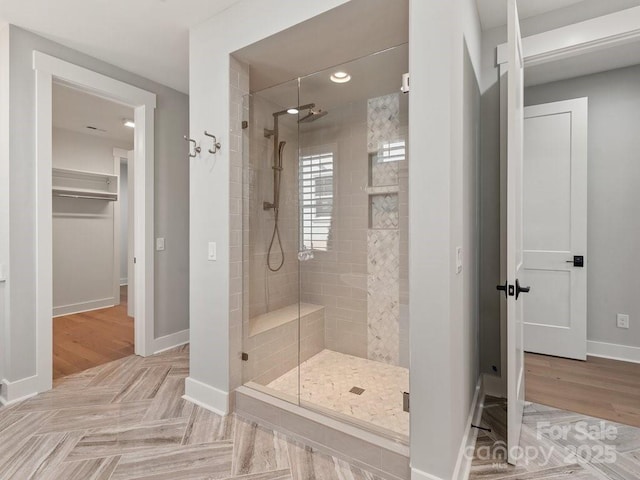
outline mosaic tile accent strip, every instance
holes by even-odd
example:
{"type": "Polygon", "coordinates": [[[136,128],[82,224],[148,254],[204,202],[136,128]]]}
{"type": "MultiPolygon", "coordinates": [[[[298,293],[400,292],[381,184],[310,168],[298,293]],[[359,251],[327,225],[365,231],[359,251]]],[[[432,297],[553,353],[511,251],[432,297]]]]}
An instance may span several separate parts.
{"type": "Polygon", "coordinates": [[[367,303],[368,311],[368,359],[389,364],[398,365],[399,361],[399,258],[399,230],[368,230],[368,299],[367,303]]]}
{"type": "MultiPolygon", "coordinates": [[[[409,435],[409,413],[402,411],[402,393],[409,390],[409,371],[405,368],[385,364],[329,350],[324,350],[300,365],[300,400],[321,407],[355,418],[403,435],[409,435]],[[355,395],[349,391],[356,385],[365,391],[360,395],[355,395]]],[[[297,397],[298,369],[294,368],[268,385],[268,387],[291,396],[297,397]]]]}
{"type": "Polygon", "coordinates": [[[380,195],[370,195],[370,228],[375,229],[398,229],[399,223],[398,196],[397,194],[384,194],[380,195]]]}
{"type": "Polygon", "coordinates": [[[389,95],[373,98],[368,100],[368,116],[367,120],[368,130],[368,152],[373,153],[378,151],[384,143],[400,138],[400,109],[399,94],[395,93],[389,95]]]}

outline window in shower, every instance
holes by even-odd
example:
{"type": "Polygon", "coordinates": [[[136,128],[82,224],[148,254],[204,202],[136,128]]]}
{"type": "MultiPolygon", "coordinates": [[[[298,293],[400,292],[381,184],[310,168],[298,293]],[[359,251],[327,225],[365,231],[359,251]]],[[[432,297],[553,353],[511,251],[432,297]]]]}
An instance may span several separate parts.
{"type": "Polygon", "coordinates": [[[324,146],[305,151],[300,157],[299,174],[301,238],[301,250],[318,250],[327,251],[329,243],[333,208],[334,186],[334,146],[324,146]]]}

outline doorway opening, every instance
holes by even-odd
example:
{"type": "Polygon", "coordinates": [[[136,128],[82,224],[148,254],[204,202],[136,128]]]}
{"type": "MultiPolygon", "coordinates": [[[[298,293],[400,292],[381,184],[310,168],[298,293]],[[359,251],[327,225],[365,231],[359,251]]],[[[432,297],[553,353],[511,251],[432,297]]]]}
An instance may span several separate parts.
{"type": "MultiPolygon", "coordinates": [[[[129,118],[135,125],[132,151],[130,142],[123,147],[129,168],[129,158],[133,158],[133,168],[126,169],[130,175],[134,171],[133,188],[135,196],[132,219],[134,268],[128,267],[127,283],[134,283],[134,353],[144,356],[152,353],[154,339],[153,284],[154,116],[156,96],[152,93],[34,50],[33,67],[36,74],[36,148],[37,154],[36,185],[37,209],[36,307],[37,323],[36,348],[38,355],[36,374],[33,378],[34,390],[41,392],[52,388],[54,372],[53,363],[53,326],[52,315],[69,313],[63,309],[53,310],[57,306],[65,306],[76,312],[79,306],[64,302],[56,289],[54,298],[54,275],[65,269],[57,268],[54,272],[54,265],[68,267],[71,262],[78,269],[103,268],[110,271],[110,275],[103,277],[105,292],[111,292],[111,296],[92,299],[103,303],[85,304],[82,310],[120,304],[120,274],[115,274],[119,267],[116,263],[120,242],[113,237],[120,226],[113,213],[120,213],[109,204],[117,204],[122,153],[114,152],[114,145],[110,145],[108,159],[112,170],[82,170],[81,162],[96,161],[92,155],[85,155],[88,159],[76,158],[77,164],[57,167],[55,161],[58,139],[54,138],[54,89],[64,87],[67,94],[81,93],[97,100],[113,102],[128,109],[129,118]],[[107,263],[106,256],[87,255],[87,265],[83,265],[74,258],[95,245],[88,241],[78,242],[78,236],[88,233],[84,230],[77,236],[70,235],[64,222],[54,222],[54,197],[57,205],[66,205],[71,212],[73,207],[88,210],[88,213],[76,212],[79,216],[104,218],[111,209],[111,221],[101,224],[107,233],[93,239],[98,243],[111,239],[113,253],[107,263]],[[77,242],[77,250],[62,258],[66,263],[54,258],[54,235],[77,242]],[[99,259],[105,265],[92,265],[99,259]]],[[[64,153],[62,162],[70,162],[73,157],[83,157],[78,149],[70,148],[68,153],[64,153]]],[[[95,345],[101,344],[100,339],[90,338],[95,345]]],[[[66,277],[75,281],[72,270],[66,277]]]]}
{"type": "MultiPolygon", "coordinates": [[[[640,415],[636,409],[640,387],[640,345],[633,321],[640,309],[637,293],[632,286],[636,248],[640,223],[631,212],[637,204],[634,182],[640,172],[636,164],[637,144],[633,126],[638,120],[635,104],[640,97],[636,80],[640,71],[640,65],[618,64],[598,72],[583,72],[579,75],[532,81],[525,88],[525,113],[544,112],[546,117],[534,121],[547,126],[547,132],[534,128],[524,133],[553,151],[568,150],[566,155],[546,155],[554,160],[558,174],[548,184],[564,180],[564,201],[558,203],[542,226],[548,226],[551,241],[574,246],[566,256],[547,266],[543,275],[556,269],[556,284],[538,285],[539,297],[530,296],[525,304],[525,359],[527,366],[527,400],[640,428],[640,415]],[[551,132],[548,127],[563,117],[567,126],[551,132]],[[552,226],[563,210],[567,225],[552,226]],[[583,137],[576,148],[576,130],[582,123],[583,137]],[[575,107],[576,103],[584,103],[582,121],[575,107]],[[581,149],[583,160],[578,159],[581,149]]],[[[535,153],[525,149],[525,165],[539,162],[535,153]]],[[[532,288],[541,274],[532,270],[532,288]]],[[[554,254],[551,248],[545,248],[548,260],[554,254]]],[[[560,72],[567,68],[558,62],[555,66],[560,72]]],[[[614,49],[607,56],[616,58],[614,49]]]]}
{"type": "MultiPolygon", "coordinates": [[[[563,424],[570,429],[585,422],[602,426],[633,439],[640,435],[637,406],[640,343],[634,346],[633,332],[617,323],[617,312],[629,313],[637,303],[637,292],[625,290],[627,272],[633,272],[633,248],[625,254],[626,242],[637,244],[638,225],[628,213],[636,204],[634,182],[639,172],[636,168],[633,124],[637,124],[637,71],[640,60],[623,55],[628,46],[618,41],[623,32],[600,32],[596,26],[603,18],[566,27],[591,32],[593,42],[576,41],[574,45],[550,46],[568,40],[567,30],[560,29],[529,37],[524,49],[530,56],[523,59],[517,35],[498,48],[498,61],[502,73],[516,74],[500,84],[509,101],[501,116],[503,129],[523,136],[517,152],[503,144],[501,170],[502,240],[513,230],[513,210],[524,225],[519,231],[519,281],[532,289],[520,299],[523,316],[514,319],[509,313],[502,316],[502,368],[509,373],[503,377],[507,400],[490,398],[483,427],[494,428],[506,419],[510,449],[533,438],[549,440],[539,425],[563,424]],[[512,369],[525,366],[524,418],[519,395],[514,395],[512,369]],[[520,203],[513,203],[510,192],[516,189],[520,195],[520,203]],[[604,77],[618,77],[618,83],[608,83],[604,77]],[[612,257],[628,258],[623,262],[610,261],[612,257]],[[612,174],[619,176],[614,183],[609,180],[612,174]],[[511,435],[517,428],[523,434],[511,435]],[[511,178],[516,166],[517,179],[511,178]]],[[[518,282],[509,277],[503,293],[511,303],[518,298],[518,282]]],[[[502,244],[503,275],[513,258],[502,244]]],[[[517,31],[518,19],[510,18],[510,33],[517,31]]],[[[611,448],[611,444],[601,438],[597,448],[611,448]]],[[[615,471],[627,473],[627,466],[619,462],[615,471]]],[[[503,471],[492,478],[504,478],[514,472],[503,471]]],[[[510,12],[514,12],[515,0],[509,1],[510,12]]],[[[568,431],[569,444],[575,434],[568,431]]],[[[490,440],[501,440],[499,433],[490,440]]],[[[610,465],[601,468],[613,472],[610,465]]]]}
{"type": "Polygon", "coordinates": [[[133,150],[134,136],[133,109],[55,82],[53,88],[52,177],[53,313],[53,380],[134,354],[134,319],[127,307],[129,277],[133,275],[133,265],[128,263],[127,252],[133,249],[133,236],[129,237],[129,226],[133,220],[133,212],[128,209],[133,189],[129,189],[128,152],[133,150]]]}
{"type": "Polygon", "coordinates": [[[133,264],[128,261],[127,253],[133,250],[133,235],[128,235],[133,218],[128,208],[131,201],[129,183],[128,152],[134,149],[133,109],[55,82],[53,86],[52,177],[53,317],[53,380],[57,379],[134,353],[134,318],[127,308],[129,277],[133,277],[133,264]]]}

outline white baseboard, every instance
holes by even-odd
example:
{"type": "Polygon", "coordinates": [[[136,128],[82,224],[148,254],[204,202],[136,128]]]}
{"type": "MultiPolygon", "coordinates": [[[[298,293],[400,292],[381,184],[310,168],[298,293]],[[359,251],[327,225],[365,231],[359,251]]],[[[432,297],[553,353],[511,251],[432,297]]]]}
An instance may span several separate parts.
{"type": "Polygon", "coordinates": [[[116,303],[115,298],[111,297],[103,299],[55,307],[53,309],[53,317],[56,317],[86,312],[115,306],[116,303]]]}
{"type": "Polygon", "coordinates": [[[203,383],[188,376],[185,381],[185,392],[184,399],[202,407],[219,415],[224,416],[229,415],[229,393],[210,386],[203,383]]]}
{"type": "Polygon", "coordinates": [[[189,328],[178,332],[154,339],[152,350],[153,354],[157,354],[185,344],[189,342],[189,328]]]}
{"type": "Polygon", "coordinates": [[[484,406],[485,393],[484,388],[483,375],[479,376],[467,421],[467,429],[462,440],[454,473],[452,478],[456,480],[466,480],[469,478],[478,431],[472,425],[479,425],[481,420],[484,406]]]}
{"type": "Polygon", "coordinates": [[[640,348],[623,345],[592,341],[587,341],[587,355],[635,363],[640,363],[640,348]]]}
{"type": "Polygon", "coordinates": [[[411,471],[411,480],[445,480],[441,478],[431,475],[427,473],[414,468],[412,468],[411,471]]]}
{"type": "Polygon", "coordinates": [[[17,381],[11,382],[7,380],[2,380],[2,387],[0,390],[0,403],[3,405],[7,405],[21,401],[38,394],[39,382],[38,376],[32,376],[17,381]]]}

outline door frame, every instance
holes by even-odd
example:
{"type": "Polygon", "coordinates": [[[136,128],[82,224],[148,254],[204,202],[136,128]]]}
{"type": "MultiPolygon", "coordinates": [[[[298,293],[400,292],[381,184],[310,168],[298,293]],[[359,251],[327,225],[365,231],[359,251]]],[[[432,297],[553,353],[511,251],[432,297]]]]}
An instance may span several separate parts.
{"type": "Polygon", "coordinates": [[[133,108],[136,127],[134,137],[136,202],[134,211],[135,233],[134,249],[138,274],[135,278],[135,353],[144,357],[152,352],[154,333],[154,256],[153,243],[154,221],[154,111],[156,107],[156,95],[150,92],[35,50],[33,54],[33,67],[36,79],[36,296],[36,385],[38,393],[52,388],[53,354],[52,350],[53,334],[52,311],[53,307],[52,228],[52,92],[53,82],[133,108]]]}
{"type": "MultiPolygon", "coordinates": [[[[127,167],[127,173],[129,169],[128,151],[121,148],[113,148],[114,166],[114,174],[118,176],[119,194],[118,202],[114,209],[114,297],[117,301],[118,306],[121,302],[120,290],[122,277],[120,269],[123,251],[120,247],[122,215],[126,215],[128,226],[130,223],[129,207],[126,212],[122,210],[121,196],[122,192],[120,179],[122,172],[122,166],[123,160],[127,167]]],[[[127,282],[128,282],[130,266],[127,258],[127,282]]],[[[131,189],[129,184],[127,184],[127,199],[129,195],[131,189]]],[[[129,234],[127,230],[127,243],[129,243],[129,234]]],[[[126,252],[129,253],[129,247],[126,252]]]]}

